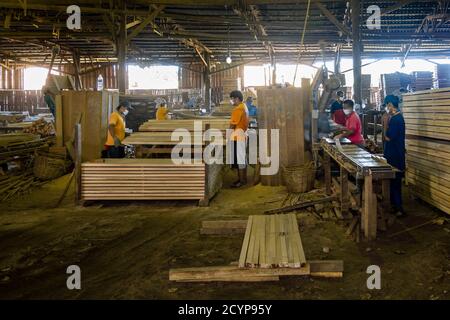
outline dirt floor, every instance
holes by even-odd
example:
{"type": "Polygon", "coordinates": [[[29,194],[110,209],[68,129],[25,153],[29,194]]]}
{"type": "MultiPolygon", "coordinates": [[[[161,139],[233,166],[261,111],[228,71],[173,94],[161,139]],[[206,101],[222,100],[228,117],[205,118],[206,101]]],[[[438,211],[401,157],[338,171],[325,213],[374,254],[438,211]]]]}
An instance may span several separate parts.
{"type": "MultiPolygon", "coordinates": [[[[265,209],[279,207],[286,194],[284,187],[264,187],[260,185],[237,190],[224,187],[207,208],[198,207],[195,202],[109,203],[95,203],[85,207],[74,207],[72,192],[59,208],[53,208],[68,181],[68,175],[48,183],[24,198],[0,205],[0,298],[7,299],[396,299],[450,299],[450,224],[429,224],[394,237],[388,237],[393,233],[421,224],[444,214],[405,194],[405,207],[410,216],[397,220],[387,232],[379,233],[378,241],[355,243],[345,235],[347,221],[321,221],[307,211],[296,212],[300,222],[302,239],[307,259],[343,259],[345,267],[344,276],[341,280],[301,277],[282,278],[279,282],[261,283],[173,283],[168,280],[169,269],[179,267],[214,266],[226,265],[238,260],[243,236],[200,236],[199,231],[202,220],[242,219],[252,214],[261,214],[265,209]],[[82,289],[69,291],[66,287],[66,267],[74,264],[80,266],[82,289]],[[381,290],[368,290],[366,268],[373,264],[381,266],[381,290]],[[330,247],[329,253],[324,253],[323,247],[330,247]]],[[[228,176],[226,186],[233,177],[228,176]]]]}

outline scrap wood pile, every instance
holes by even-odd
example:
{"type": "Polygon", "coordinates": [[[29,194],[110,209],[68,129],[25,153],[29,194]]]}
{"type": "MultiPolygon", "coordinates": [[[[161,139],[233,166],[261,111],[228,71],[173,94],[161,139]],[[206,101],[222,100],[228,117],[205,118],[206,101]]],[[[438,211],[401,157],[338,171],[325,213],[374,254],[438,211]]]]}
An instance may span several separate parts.
{"type": "Polygon", "coordinates": [[[281,207],[273,209],[267,210],[263,213],[268,214],[276,214],[280,213],[306,211],[310,213],[320,220],[342,220],[350,217],[347,216],[343,216],[340,211],[340,207],[337,201],[338,197],[336,195],[326,196],[324,189],[316,189],[306,193],[289,193],[282,202],[281,207]]]}
{"type": "Polygon", "coordinates": [[[411,192],[416,196],[445,212],[450,214],[450,88],[445,89],[427,90],[405,95],[403,97],[403,110],[406,126],[406,139],[407,161],[406,178],[411,192]]]}
{"type": "Polygon", "coordinates": [[[12,161],[19,159],[28,158],[32,157],[37,150],[43,149],[48,147],[49,140],[45,139],[41,139],[39,136],[27,133],[21,133],[19,134],[6,134],[0,135],[0,164],[6,163],[12,161]]]}
{"type": "Polygon", "coordinates": [[[55,129],[53,123],[54,122],[48,122],[44,119],[42,118],[38,120],[33,122],[32,125],[24,129],[23,132],[26,133],[34,134],[39,135],[42,137],[47,137],[56,135],[55,134],[55,129]]]}
{"type": "Polygon", "coordinates": [[[29,170],[17,175],[0,175],[0,201],[10,200],[13,196],[22,195],[30,192],[33,187],[43,184],[34,176],[32,171],[29,170]]]}
{"type": "Polygon", "coordinates": [[[7,113],[9,114],[0,114],[0,124],[4,124],[2,125],[9,124],[13,124],[23,122],[23,121],[27,116],[23,114],[11,114],[7,113]]]}
{"type": "MultiPolygon", "coordinates": [[[[169,280],[180,282],[207,282],[218,281],[245,282],[278,281],[281,276],[310,276],[339,278],[343,276],[343,260],[307,261],[304,254],[298,227],[298,223],[294,214],[289,215],[276,215],[268,216],[260,215],[250,216],[246,222],[244,239],[239,260],[240,261],[226,266],[170,269],[169,274],[169,280]]],[[[217,230],[221,228],[221,232],[215,234],[226,234],[226,228],[233,234],[240,234],[244,229],[243,221],[210,221],[203,224],[202,230],[211,227],[217,230]]]]}

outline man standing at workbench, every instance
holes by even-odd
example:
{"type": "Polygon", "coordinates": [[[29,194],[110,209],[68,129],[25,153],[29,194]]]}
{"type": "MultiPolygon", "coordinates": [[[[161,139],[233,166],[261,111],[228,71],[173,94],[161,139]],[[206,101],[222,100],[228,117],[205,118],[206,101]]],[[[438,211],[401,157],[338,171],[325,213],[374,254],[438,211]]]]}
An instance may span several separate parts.
{"type": "Polygon", "coordinates": [[[238,188],[247,184],[247,172],[246,149],[246,132],[248,128],[249,120],[248,110],[246,106],[243,102],[243,93],[237,90],[230,93],[230,103],[235,107],[232,111],[230,122],[230,127],[233,131],[230,138],[232,145],[233,163],[232,167],[237,168],[238,176],[238,180],[232,184],[232,187],[238,188]]]}
{"type": "Polygon", "coordinates": [[[125,158],[125,149],[122,143],[125,137],[125,126],[126,128],[125,120],[125,116],[127,115],[129,107],[129,102],[125,101],[120,103],[115,112],[110,115],[107,138],[105,145],[106,154],[108,158],[125,158]]]}
{"type": "Polygon", "coordinates": [[[354,102],[351,100],[346,100],[343,104],[343,111],[345,115],[346,122],[345,123],[345,128],[342,133],[336,136],[335,139],[346,138],[350,140],[352,144],[358,145],[359,147],[364,148],[364,139],[361,133],[362,131],[362,127],[360,119],[358,115],[354,110],[354,102]]]}
{"type": "Polygon", "coordinates": [[[391,180],[390,191],[391,203],[397,217],[401,217],[405,215],[402,205],[402,195],[401,193],[402,179],[404,175],[405,165],[405,121],[399,109],[399,97],[392,95],[387,95],[384,101],[389,114],[389,121],[385,136],[384,151],[384,156],[389,164],[401,171],[396,173],[395,178],[391,180]]]}

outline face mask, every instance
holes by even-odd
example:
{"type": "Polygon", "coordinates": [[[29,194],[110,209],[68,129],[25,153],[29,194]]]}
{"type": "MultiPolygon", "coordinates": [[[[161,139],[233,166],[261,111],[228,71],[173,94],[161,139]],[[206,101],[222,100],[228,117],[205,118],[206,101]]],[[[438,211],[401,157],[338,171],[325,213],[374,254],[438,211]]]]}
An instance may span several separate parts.
{"type": "Polygon", "coordinates": [[[345,115],[350,115],[352,112],[352,110],[346,109],[343,110],[343,111],[345,115]]]}
{"type": "Polygon", "coordinates": [[[125,116],[130,112],[127,110],[125,110],[123,113],[124,117],[125,116]]]}
{"type": "Polygon", "coordinates": [[[234,101],[231,99],[230,100],[230,104],[233,105],[234,105],[234,101]]]}

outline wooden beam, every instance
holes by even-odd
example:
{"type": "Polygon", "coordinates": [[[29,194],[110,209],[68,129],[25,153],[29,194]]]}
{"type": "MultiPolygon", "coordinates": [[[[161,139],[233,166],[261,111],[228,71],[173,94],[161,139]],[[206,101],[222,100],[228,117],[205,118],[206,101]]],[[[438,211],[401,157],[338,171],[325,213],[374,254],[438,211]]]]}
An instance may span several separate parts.
{"type": "Polygon", "coordinates": [[[356,103],[361,105],[362,101],[362,89],[361,80],[362,76],[361,71],[361,52],[362,46],[360,28],[360,4],[361,6],[360,0],[351,0],[352,18],[352,30],[353,42],[352,46],[353,56],[353,71],[354,81],[353,88],[355,104],[356,103]]]}
{"type": "Polygon", "coordinates": [[[397,1],[400,2],[396,4],[386,8],[382,10],[381,11],[381,16],[385,15],[400,9],[405,6],[413,2],[415,2],[415,0],[405,0],[401,1],[397,1]]]}
{"type": "MultiPolygon", "coordinates": [[[[127,81],[126,57],[127,51],[127,41],[126,18],[126,14],[120,15],[120,21],[119,34],[117,40],[117,47],[118,69],[118,82],[119,92],[123,94],[126,93],[127,81]]],[[[125,1],[123,1],[122,4],[123,7],[127,7],[125,1]]]]}
{"type": "Polygon", "coordinates": [[[315,4],[319,9],[328,19],[331,22],[344,34],[350,37],[351,37],[351,33],[349,29],[348,31],[348,28],[338,21],[337,19],[324,5],[317,1],[315,4]]]}
{"type": "MultiPolygon", "coordinates": [[[[165,7],[164,5],[160,5],[155,8],[138,26],[134,29],[132,31],[127,37],[126,44],[129,44],[133,38],[134,38],[142,31],[143,31],[146,26],[152,22],[156,17],[165,7]]],[[[125,23],[125,30],[127,29],[125,23]]]]}

